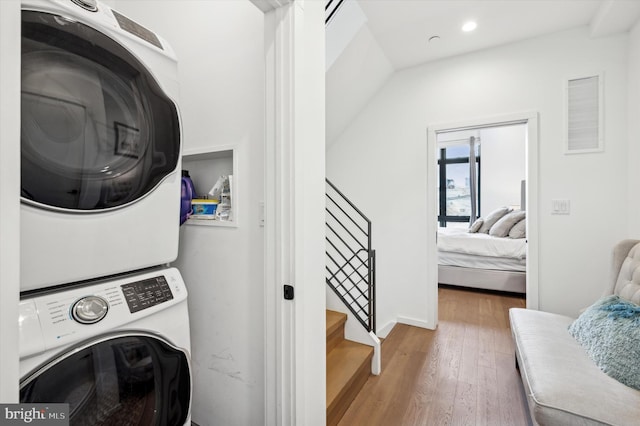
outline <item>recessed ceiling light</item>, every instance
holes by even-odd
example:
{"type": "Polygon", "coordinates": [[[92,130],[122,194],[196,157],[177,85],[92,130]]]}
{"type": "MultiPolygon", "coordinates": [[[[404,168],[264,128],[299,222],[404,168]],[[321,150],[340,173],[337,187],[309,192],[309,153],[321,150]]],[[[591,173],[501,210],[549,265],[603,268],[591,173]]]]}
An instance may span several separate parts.
{"type": "Polygon", "coordinates": [[[477,26],[477,23],[473,21],[467,21],[462,27],[462,31],[467,32],[469,32],[475,30],[477,26]]]}

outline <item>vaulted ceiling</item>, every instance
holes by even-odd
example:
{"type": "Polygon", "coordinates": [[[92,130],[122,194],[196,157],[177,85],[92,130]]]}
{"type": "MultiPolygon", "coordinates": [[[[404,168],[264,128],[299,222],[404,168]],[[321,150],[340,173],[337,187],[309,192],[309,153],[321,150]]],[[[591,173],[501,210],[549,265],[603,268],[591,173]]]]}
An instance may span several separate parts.
{"type": "Polygon", "coordinates": [[[327,144],[331,144],[394,72],[424,63],[582,26],[589,26],[592,38],[628,31],[640,18],[640,0],[345,0],[327,27],[327,70],[326,74],[327,144]],[[461,30],[462,25],[469,21],[477,22],[477,29],[467,33],[461,30]]]}

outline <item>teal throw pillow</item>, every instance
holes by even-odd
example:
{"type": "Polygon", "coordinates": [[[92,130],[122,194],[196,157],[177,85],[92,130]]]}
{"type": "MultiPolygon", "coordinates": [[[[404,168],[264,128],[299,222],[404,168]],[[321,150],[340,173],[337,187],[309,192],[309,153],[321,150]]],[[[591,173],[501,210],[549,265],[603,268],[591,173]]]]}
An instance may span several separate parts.
{"type": "Polygon", "coordinates": [[[584,311],[569,327],[569,332],[585,349],[590,357],[602,371],[622,383],[640,391],[640,335],[640,306],[614,295],[601,299],[584,311]]]}

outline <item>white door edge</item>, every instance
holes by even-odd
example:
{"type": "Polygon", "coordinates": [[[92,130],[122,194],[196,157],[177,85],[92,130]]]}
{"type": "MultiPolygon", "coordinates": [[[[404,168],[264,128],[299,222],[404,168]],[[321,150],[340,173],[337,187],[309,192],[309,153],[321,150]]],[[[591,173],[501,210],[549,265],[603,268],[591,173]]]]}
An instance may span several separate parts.
{"type": "Polygon", "coordinates": [[[287,155],[293,135],[293,109],[292,100],[293,84],[290,73],[293,59],[292,43],[293,31],[292,7],[288,5],[265,13],[265,112],[266,116],[265,125],[265,325],[265,425],[292,425],[295,418],[295,377],[294,362],[295,348],[293,331],[295,326],[290,303],[283,300],[282,284],[291,282],[291,267],[288,250],[290,242],[289,227],[285,225],[291,209],[290,203],[291,189],[287,186],[293,165],[287,155]]]}
{"type": "Polygon", "coordinates": [[[265,425],[325,425],[325,366],[324,297],[324,234],[324,8],[323,3],[297,1],[288,3],[265,13],[265,123],[265,405],[265,425]],[[294,300],[284,300],[284,284],[293,285],[295,292],[294,300]]]}

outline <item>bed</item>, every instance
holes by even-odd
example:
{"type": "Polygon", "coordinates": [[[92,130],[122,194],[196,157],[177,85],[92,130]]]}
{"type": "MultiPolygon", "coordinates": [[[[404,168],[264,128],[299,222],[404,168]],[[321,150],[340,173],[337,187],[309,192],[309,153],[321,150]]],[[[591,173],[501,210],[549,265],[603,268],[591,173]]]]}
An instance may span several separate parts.
{"type": "Polygon", "coordinates": [[[442,284],[519,293],[526,293],[526,238],[515,238],[494,236],[484,232],[470,232],[466,228],[438,228],[438,283],[442,284]]]}

